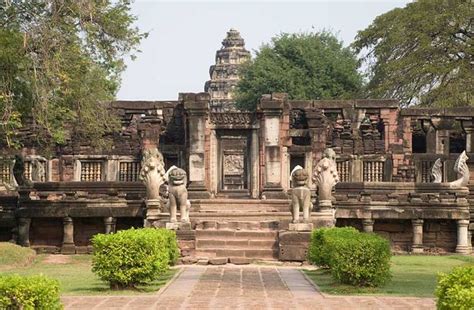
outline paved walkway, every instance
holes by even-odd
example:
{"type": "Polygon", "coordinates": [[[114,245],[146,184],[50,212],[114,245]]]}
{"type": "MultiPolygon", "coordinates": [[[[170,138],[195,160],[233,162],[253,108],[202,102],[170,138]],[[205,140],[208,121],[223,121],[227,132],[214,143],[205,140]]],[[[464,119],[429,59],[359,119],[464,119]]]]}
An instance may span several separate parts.
{"type": "Polygon", "coordinates": [[[379,297],[329,296],[318,293],[299,270],[291,268],[287,268],[256,266],[228,266],[223,267],[211,266],[194,266],[184,267],[179,276],[157,295],[96,297],[79,296],[62,298],[66,309],[211,309],[348,309],[352,310],[359,309],[435,309],[434,299],[423,298],[379,297]]]}

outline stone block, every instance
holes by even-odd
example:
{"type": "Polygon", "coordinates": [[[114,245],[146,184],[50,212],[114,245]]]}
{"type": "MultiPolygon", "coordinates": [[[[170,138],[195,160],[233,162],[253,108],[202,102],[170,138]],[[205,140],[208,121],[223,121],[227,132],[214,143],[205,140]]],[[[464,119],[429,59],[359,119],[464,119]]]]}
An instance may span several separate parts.
{"type": "Polygon", "coordinates": [[[279,260],[284,261],[304,261],[307,259],[308,245],[309,244],[303,245],[305,244],[299,244],[297,245],[281,245],[279,249],[279,260]]]}
{"type": "Polygon", "coordinates": [[[312,231],[314,226],[313,225],[312,223],[290,223],[289,226],[289,230],[292,231],[312,231]]]}
{"type": "Polygon", "coordinates": [[[208,265],[209,261],[208,259],[198,259],[197,263],[195,264],[200,265],[208,265]]]}
{"type": "Polygon", "coordinates": [[[226,257],[217,257],[209,259],[209,264],[214,265],[222,265],[227,264],[228,260],[228,258],[226,257]]]}
{"type": "MultiPolygon", "coordinates": [[[[76,248],[74,244],[63,244],[61,248],[61,254],[76,254],[76,248]]],[[[77,254],[86,254],[88,253],[87,248],[88,247],[78,247],[77,250],[77,254]]]]}
{"type": "Polygon", "coordinates": [[[243,257],[230,257],[229,260],[230,263],[237,265],[249,264],[252,263],[252,259],[243,257]]]}

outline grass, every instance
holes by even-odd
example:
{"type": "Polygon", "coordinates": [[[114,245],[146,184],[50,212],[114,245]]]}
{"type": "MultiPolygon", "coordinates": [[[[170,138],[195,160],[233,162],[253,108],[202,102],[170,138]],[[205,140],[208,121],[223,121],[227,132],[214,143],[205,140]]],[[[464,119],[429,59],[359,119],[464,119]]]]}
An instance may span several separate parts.
{"type": "Polygon", "coordinates": [[[367,295],[365,294],[423,297],[434,297],[434,292],[437,281],[437,274],[440,272],[449,273],[454,267],[474,264],[474,257],[456,255],[442,256],[427,256],[401,255],[392,257],[392,280],[384,286],[379,288],[360,288],[338,283],[330,276],[330,271],[326,269],[314,270],[305,270],[304,272],[318,285],[322,292],[330,294],[341,295],[367,295]]]}
{"type": "Polygon", "coordinates": [[[165,274],[161,276],[156,280],[145,286],[140,286],[133,290],[111,290],[106,282],[101,281],[91,270],[91,265],[92,255],[75,255],[67,256],[67,263],[52,263],[48,262],[48,255],[37,255],[35,259],[27,266],[20,266],[0,263],[0,275],[11,274],[27,275],[42,274],[58,280],[60,284],[61,295],[124,295],[147,294],[155,293],[170,280],[177,271],[177,269],[171,269],[165,274]]]}
{"type": "Polygon", "coordinates": [[[0,242],[0,266],[4,265],[19,266],[24,266],[30,264],[34,259],[36,255],[35,251],[29,248],[21,247],[12,243],[4,242],[0,242]]]}

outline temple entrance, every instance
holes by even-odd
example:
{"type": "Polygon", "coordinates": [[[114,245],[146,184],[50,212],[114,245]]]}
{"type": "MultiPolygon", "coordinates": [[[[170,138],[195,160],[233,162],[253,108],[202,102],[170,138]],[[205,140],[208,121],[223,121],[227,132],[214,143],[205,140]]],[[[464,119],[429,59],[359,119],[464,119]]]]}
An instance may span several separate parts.
{"type": "Polygon", "coordinates": [[[217,130],[218,142],[218,149],[219,159],[218,164],[219,178],[219,196],[234,197],[249,197],[250,193],[250,177],[251,173],[250,154],[250,139],[251,141],[250,131],[244,130],[217,130]]]}

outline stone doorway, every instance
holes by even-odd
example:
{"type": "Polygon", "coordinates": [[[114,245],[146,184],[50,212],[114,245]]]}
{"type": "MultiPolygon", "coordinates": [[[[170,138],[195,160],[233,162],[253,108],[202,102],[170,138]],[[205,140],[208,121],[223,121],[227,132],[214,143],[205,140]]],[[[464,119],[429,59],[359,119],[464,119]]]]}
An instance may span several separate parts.
{"type": "Polygon", "coordinates": [[[251,143],[251,135],[249,130],[217,130],[218,144],[218,178],[219,182],[218,187],[218,196],[224,197],[247,198],[250,196],[251,179],[251,165],[250,161],[251,143]]]}

